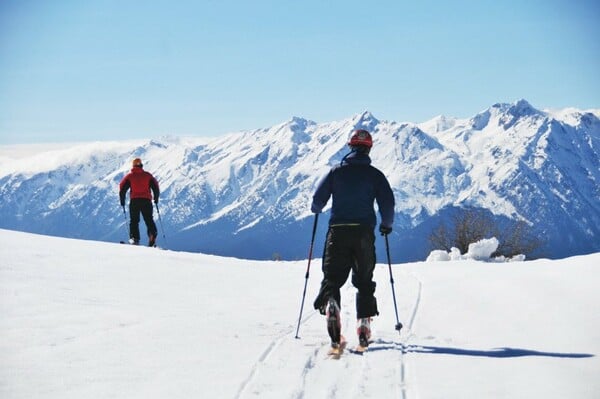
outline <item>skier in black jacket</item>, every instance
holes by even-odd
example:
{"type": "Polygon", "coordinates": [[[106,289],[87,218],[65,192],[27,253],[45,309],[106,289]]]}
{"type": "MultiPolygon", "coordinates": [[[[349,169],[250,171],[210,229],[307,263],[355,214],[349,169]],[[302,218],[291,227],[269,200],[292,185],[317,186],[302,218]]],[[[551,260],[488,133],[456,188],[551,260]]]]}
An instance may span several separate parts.
{"type": "Polygon", "coordinates": [[[341,340],[340,306],[341,302],[340,291],[352,270],[352,283],[358,290],[356,297],[357,330],[361,346],[367,347],[370,336],[370,325],[371,317],[379,314],[374,294],[376,285],[372,278],[376,260],[375,256],[374,231],[377,221],[373,203],[377,202],[381,219],[379,230],[383,236],[391,233],[393,224],[395,203],[393,193],[387,180],[383,173],[371,165],[369,154],[372,144],[372,137],[368,131],[360,129],[353,132],[348,143],[351,152],[344,157],[339,165],[333,167],[320,182],[313,197],[311,208],[313,213],[320,213],[332,196],[332,205],[323,258],[322,270],[324,275],[318,295],[313,306],[327,317],[327,327],[334,348],[339,347],[341,340]]]}

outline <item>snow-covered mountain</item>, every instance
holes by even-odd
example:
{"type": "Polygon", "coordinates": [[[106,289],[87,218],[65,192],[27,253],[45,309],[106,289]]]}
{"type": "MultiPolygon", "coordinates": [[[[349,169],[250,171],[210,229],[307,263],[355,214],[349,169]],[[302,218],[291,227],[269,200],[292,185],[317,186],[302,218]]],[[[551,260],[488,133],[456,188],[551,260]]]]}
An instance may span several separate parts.
{"type": "MultiPolygon", "coordinates": [[[[490,210],[498,219],[521,219],[528,222],[546,244],[542,251],[545,256],[558,257],[600,251],[600,112],[574,110],[540,111],[522,99],[513,104],[496,104],[471,118],[459,119],[440,116],[422,124],[381,121],[367,111],[338,122],[318,123],[295,117],[284,123],[268,128],[240,132],[213,139],[167,137],[148,141],[89,143],[15,159],[0,157],[0,227],[68,237],[112,241],[124,240],[127,236],[124,214],[118,203],[118,182],[129,169],[131,158],[142,157],[146,169],[156,176],[161,186],[159,238],[167,248],[267,260],[277,253],[285,259],[306,258],[313,219],[309,209],[312,194],[319,179],[347,153],[346,141],[352,129],[363,127],[373,132],[374,147],[371,153],[373,164],[386,174],[395,192],[397,217],[391,242],[392,257],[397,261],[424,259],[429,252],[427,239],[432,227],[458,207],[466,206],[490,210]]],[[[325,214],[319,221],[319,242],[324,235],[327,219],[325,214]]]]}

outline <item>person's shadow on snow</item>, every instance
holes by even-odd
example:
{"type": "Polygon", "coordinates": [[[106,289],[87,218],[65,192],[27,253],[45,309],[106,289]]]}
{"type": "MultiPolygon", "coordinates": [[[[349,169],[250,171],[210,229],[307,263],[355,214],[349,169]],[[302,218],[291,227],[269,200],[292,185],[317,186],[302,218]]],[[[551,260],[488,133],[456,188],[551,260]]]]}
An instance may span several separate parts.
{"type": "Polygon", "coordinates": [[[489,349],[489,350],[470,349],[425,345],[405,345],[395,342],[378,340],[369,346],[369,352],[374,352],[384,350],[397,350],[406,353],[440,354],[445,355],[470,356],[479,357],[502,358],[524,357],[529,356],[565,358],[585,358],[594,357],[594,354],[580,353],[570,353],[548,352],[517,348],[506,347],[489,349]]]}

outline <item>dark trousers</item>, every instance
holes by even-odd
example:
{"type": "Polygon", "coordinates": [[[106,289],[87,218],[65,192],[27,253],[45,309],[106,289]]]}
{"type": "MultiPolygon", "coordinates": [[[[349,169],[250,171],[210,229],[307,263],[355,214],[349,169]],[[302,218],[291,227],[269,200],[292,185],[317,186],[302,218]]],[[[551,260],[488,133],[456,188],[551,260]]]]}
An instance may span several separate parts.
{"type": "Polygon", "coordinates": [[[130,213],[130,237],[136,241],[140,240],[139,224],[140,220],[140,212],[147,227],[147,232],[148,236],[152,235],[157,236],[157,229],[153,217],[153,209],[152,200],[140,198],[130,199],[129,209],[130,213]]]}
{"type": "Polygon", "coordinates": [[[369,226],[351,225],[342,225],[338,226],[330,226],[327,235],[324,252],[322,270],[324,275],[318,295],[314,303],[315,309],[322,309],[331,296],[341,305],[340,289],[346,282],[351,271],[352,273],[352,283],[358,290],[356,297],[356,306],[357,318],[364,318],[373,316],[378,314],[376,299],[374,295],[376,284],[373,280],[373,274],[376,261],[374,244],[375,238],[373,228],[369,226]]]}

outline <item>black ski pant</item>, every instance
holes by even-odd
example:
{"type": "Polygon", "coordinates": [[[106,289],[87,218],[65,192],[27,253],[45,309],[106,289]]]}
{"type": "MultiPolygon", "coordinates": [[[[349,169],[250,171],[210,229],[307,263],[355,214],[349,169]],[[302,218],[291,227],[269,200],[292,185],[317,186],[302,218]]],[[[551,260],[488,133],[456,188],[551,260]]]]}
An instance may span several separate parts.
{"type": "Polygon", "coordinates": [[[153,219],[153,206],[151,200],[142,198],[135,198],[130,200],[129,208],[130,214],[130,237],[136,241],[140,240],[139,224],[140,220],[140,212],[147,228],[147,232],[148,236],[152,235],[157,236],[157,230],[156,225],[153,219]]]}
{"type": "Polygon", "coordinates": [[[352,283],[358,290],[356,297],[356,309],[357,319],[370,317],[378,314],[376,299],[374,295],[376,284],[373,280],[373,274],[376,261],[374,243],[375,239],[373,227],[361,225],[334,225],[329,227],[324,250],[322,269],[324,275],[318,295],[314,303],[314,308],[323,311],[328,299],[333,296],[341,307],[340,289],[345,283],[352,271],[352,283]]]}

